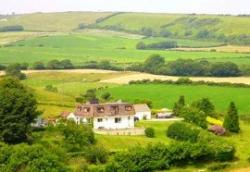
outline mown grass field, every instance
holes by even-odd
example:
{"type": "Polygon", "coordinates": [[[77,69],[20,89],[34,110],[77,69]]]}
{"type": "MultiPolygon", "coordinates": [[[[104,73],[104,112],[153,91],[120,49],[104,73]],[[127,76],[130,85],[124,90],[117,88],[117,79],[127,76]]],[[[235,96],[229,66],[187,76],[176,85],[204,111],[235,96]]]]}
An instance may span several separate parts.
{"type": "MultiPolygon", "coordinates": [[[[130,34],[126,35],[109,32],[102,31],[104,32],[86,33],[79,33],[63,35],[47,36],[39,37],[17,42],[12,44],[9,46],[0,48],[0,63],[7,63],[26,62],[31,64],[37,61],[47,62],[53,59],[70,59],[73,63],[78,64],[88,61],[96,60],[94,61],[108,60],[113,63],[121,65],[128,63],[143,62],[146,58],[152,54],[159,54],[165,57],[166,61],[172,61],[180,58],[187,59],[206,59],[210,61],[231,61],[238,64],[250,64],[250,55],[242,53],[232,53],[210,52],[192,52],[176,51],[154,50],[137,50],[136,45],[138,42],[143,41],[147,43],[162,40],[162,38],[154,38],[142,39],[130,34]]],[[[183,46],[196,46],[201,45],[201,41],[177,39],[178,43],[183,46]]],[[[209,46],[217,43],[211,42],[203,43],[203,46],[209,46]]]]}

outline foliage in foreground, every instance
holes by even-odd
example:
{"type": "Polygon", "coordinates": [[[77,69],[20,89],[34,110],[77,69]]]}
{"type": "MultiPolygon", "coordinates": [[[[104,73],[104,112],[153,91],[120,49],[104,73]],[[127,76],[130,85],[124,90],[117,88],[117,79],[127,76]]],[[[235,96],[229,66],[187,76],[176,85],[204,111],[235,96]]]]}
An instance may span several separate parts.
{"type": "Polygon", "coordinates": [[[13,171],[34,172],[48,171],[59,172],[64,172],[69,171],[66,166],[65,163],[65,159],[62,157],[49,151],[42,146],[40,145],[32,145],[32,146],[24,144],[21,144],[13,146],[9,146],[4,144],[0,144],[0,171],[13,172],[13,171]]]}
{"type": "Polygon", "coordinates": [[[37,110],[37,102],[33,94],[16,79],[12,78],[4,78],[0,83],[0,139],[9,144],[14,144],[22,142],[27,140],[30,130],[30,125],[34,120],[40,113],[37,110]]]}

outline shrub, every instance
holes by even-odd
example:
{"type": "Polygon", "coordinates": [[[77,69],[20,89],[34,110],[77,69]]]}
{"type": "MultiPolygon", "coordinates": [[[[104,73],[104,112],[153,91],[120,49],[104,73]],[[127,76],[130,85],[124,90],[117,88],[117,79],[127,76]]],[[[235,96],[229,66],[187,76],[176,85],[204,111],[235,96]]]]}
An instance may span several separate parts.
{"type": "Polygon", "coordinates": [[[196,142],[200,131],[197,129],[192,128],[191,125],[189,125],[183,122],[176,122],[172,124],[168,127],[167,134],[167,136],[173,139],[184,141],[187,141],[196,142]]]}
{"type": "Polygon", "coordinates": [[[57,87],[55,87],[52,85],[46,85],[45,90],[47,91],[54,92],[58,92],[58,91],[57,87]]]}
{"type": "Polygon", "coordinates": [[[222,143],[224,142],[219,142],[214,148],[214,159],[218,161],[228,161],[233,159],[234,158],[235,150],[234,146],[228,144],[222,143]]]}
{"type": "Polygon", "coordinates": [[[155,130],[152,128],[146,128],[145,131],[145,135],[150,138],[156,137],[155,136],[155,130]]]}
{"type": "Polygon", "coordinates": [[[225,162],[223,163],[216,163],[209,166],[208,169],[210,171],[215,171],[222,170],[230,166],[230,163],[225,162]]]}
{"type": "Polygon", "coordinates": [[[45,68],[44,63],[39,61],[37,63],[36,61],[33,65],[33,69],[38,70],[44,70],[45,68]]]}
{"type": "Polygon", "coordinates": [[[191,123],[195,124],[195,125],[199,126],[204,129],[206,129],[208,125],[207,126],[206,117],[207,117],[205,113],[195,108],[185,107],[181,109],[181,115],[183,116],[185,121],[191,123]]]}
{"type": "Polygon", "coordinates": [[[108,153],[104,147],[100,146],[92,146],[88,147],[85,153],[85,157],[88,162],[93,163],[105,163],[107,161],[108,157],[108,153]]]}
{"type": "Polygon", "coordinates": [[[101,95],[102,99],[107,100],[109,100],[111,98],[111,94],[108,92],[106,92],[101,95]]]}
{"type": "Polygon", "coordinates": [[[9,26],[6,26],[0,27],[0,32],[10,32],[19,31],[23,31],[24,30],[23,26],[19,25],[13,25],[9,26]]]}
{"type": "Polygon", "coordinates": [[[207,115],[206,120],[209,124],[220,126],[224,125],[223,124],[223,122],[222,121],[215,118],[213,118],[209,116],[208,117],[207,115]]]}
{"type": "Polygon", "coordinates": [[[209,131],[214,133],[214,134],[222,136],[223,135],[227,132],[226,131],[222,126],[214,125],[212,126],[208,129],[209,131]]]}

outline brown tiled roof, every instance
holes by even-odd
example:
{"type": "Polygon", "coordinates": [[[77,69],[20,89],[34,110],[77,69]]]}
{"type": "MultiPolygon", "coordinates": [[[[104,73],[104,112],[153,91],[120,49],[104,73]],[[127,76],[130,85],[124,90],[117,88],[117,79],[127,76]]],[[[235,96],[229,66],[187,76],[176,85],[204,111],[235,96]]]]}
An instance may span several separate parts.
{"type": "Polygon", "coordinates": [[[62,118],[67,118],[67,116],[71,113],[69,112],[62,112],[61,115],[62,118]]]}
{"type": "Polygon", "coordinates": [[[87,104],[79,105],[76,107],[75,114],[79,116],[86,117],[94,117],[111,116],[123,116],[134,115],[135,113],[133,106],[134,105],[132,105],[128,103],[109,103],[105,104],[87,104]]]}
{"type": "Polygon", "coordinates": [[[135,104],[134,106],[135,112],[146,112],[151,111],[147,104],[135,104]]]}

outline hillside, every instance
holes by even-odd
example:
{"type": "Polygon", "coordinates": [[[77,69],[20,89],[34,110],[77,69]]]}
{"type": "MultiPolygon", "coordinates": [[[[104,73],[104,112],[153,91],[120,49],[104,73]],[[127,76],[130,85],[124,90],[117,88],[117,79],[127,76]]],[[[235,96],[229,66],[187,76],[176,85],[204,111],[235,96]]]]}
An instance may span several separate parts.
{"type": "Polygon", "coordinates": [[[22,25],[26,31],[71,31],[78,28],[78,25],[83,23],[87,25],[87,24],[91,24],[95,23],[97,19],[101,17],[105,17],[111,15],[112,13],[107,12],[103,13],[87,12],[65,12],[61,13],[41,13],[27,14],[11,16],[8,17],[4,19],[0,20],[0,27],[2,26],[15,25],[22,25]]]}
{"type": "Polygon", "coordinates": [[[138,13],[122,13],[100,12],[62,12],[60,13],[39,13],[29,14],[10,16],[1,20],[0,21],[0,27],[14,25],[22,25],[26,31],[73,31],[78,28],[79,24],[84,24],[83,28],[87,26],[93,28],[100,28],[138,33],[146,35],[153,35],[178,38],[193,38],[206,40],[211,39],[238,44],[250,44],[250,40],[249,36],[250,32],[250,16],[237,16],[215,15],[175,14],[138,13]]]}

